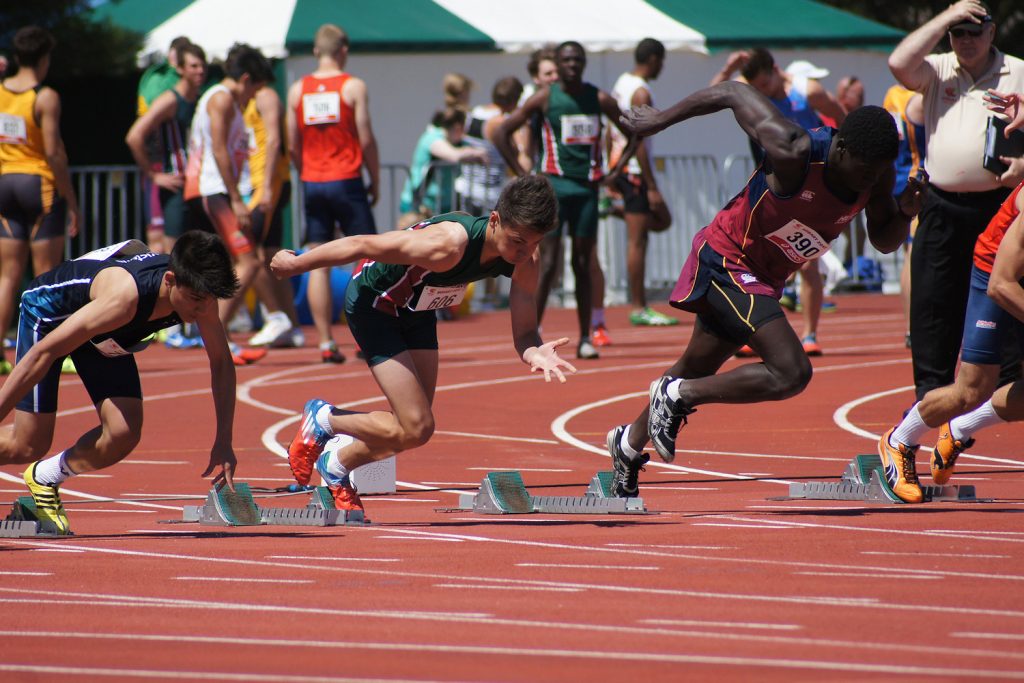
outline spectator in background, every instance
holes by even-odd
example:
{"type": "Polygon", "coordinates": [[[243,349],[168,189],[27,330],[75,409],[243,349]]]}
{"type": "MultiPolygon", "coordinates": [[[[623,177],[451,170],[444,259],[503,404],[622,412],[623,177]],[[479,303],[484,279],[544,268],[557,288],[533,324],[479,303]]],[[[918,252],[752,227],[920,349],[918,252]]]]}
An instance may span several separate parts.
{"type": "Polygon", "coordinates": [[[8,58],[4,54],[0,54],[0,77],[5,76],[8,68],[9,64],[8,58]]]}
{"type": "MultiPolygon", "coordinates": [[[[768,97],[786,118],[809,130],[823,126],[819,113],[832,118],[839,126],[845,118],[845,112],[833,96],[816,80],[828,76],[829,71],[804,60],[792,62],[785,73],[777,66],[771,53],[762,47],[746,52],[732,53],[723,68],[711,81],[712,86],[729,78],[739,69],[743,80],[768,97]]],[[[817,339],[817,327],[823,303],[824,285],[817,258],[805,263],[800,269],[801,280],[800,291],[804,327],[801,337],[806,354],[817,356],[823,353],[817,339]]],[[[751,150],[757,165],[763,160],[763,150],[751,140],[751,150]]],[[[740,349],[739,355],[748,357],[756,354],[751,347],[745,346],[740,349]]]]}
{"type": "MultiPolygon", "coordinates": [[[[50,67],[55,41],[49,32],[37,26],[28,26],[18,30],[13,39],[14,56],[18,67],[14,75],[0,82],[0,119],[3,123],[0,139],[0,335],[5,334],[12,320],[26,264],[31,255],[33,271],[37,276],[54,268],[62,261],[66,233],[72,237],[78,234],[80,218],[78,203],[71,181],[66,153],[60,133],[61,98],[53,89],[42,85],[50,67]]],[[[0,374],[10,374],[12,364],[0,355],[0,374]]]]}
{"type": "MultiPolygon", "coordinates": [[[[925,164],[931,182],[922,209],[912,251],[910,326],[916,399],[921,400],[928,391],[953,383],[968,299],[974,243],[1011,190],[1024,176],[1024,159],[1013,159],[1004,173],[997,175],[983,167],[986,122],[990,115],[981,99],[986,89],[1016,92],[1024,91],[1024,61],[1004,54],[994,47],[995,26],[987,7],[975,0],[960,0],[905,37],[889,57],[889,66],[896,79],[907,88],[923,94],[928,153],[925,164]],[[929,54],[947,34],[953,51],[939,54],[929,54]]],[[[1009,342],[999,383],[1003,384],[1020,376],[1019,357],[1009,342]]]]}
{"type": "MultiPolygon", "coordinates": [[[[205,211],[232,258],[240,286],[237,294],[229,299],[222,299],[218,302],[220,319],[225,328],[242,302],[242,296],[264,264],[259,261],[255,252],[256,244],[252,233],[250,212],[243,197],[252,192],[248,166],[248,136],[245,129],[242,112],[257,91],[273,79],[270,64],[260,51],[246,44],[234,44],[230,50],[224,65],[225,77],[199,99],[190,132],[189,156],[185,187],[185,199],[201,198],[205,211]]],[[[243,349],[232,343],[231,348],[235,365],[245,365],[260,359],[267,353],[265,349],[243,349]]]]}
{"type": "MultiPolygon", "coordinates": [[[[910,178],[923,171],[926,151],[926,133],[923,121],[923,99],[921,95],[897,84],[890,87],[886,93],[882,106],[893,115],[900,137],[899,153],[896,162],[896,182],[893,195],[898,197],[910,178]]],[[[910,224],[910,235],[904,247],[904,258],[900,276],[900,291],[907,328],[905,336],[905,347],[911,348],[911,336],[909,331],[911,282],[910,280],[912,244],[918,221],[916,217],[910,224]]]]}
{"type": "MultiPolygon", "coordinates": [[[[367,87],[364,81],[344,71],[350,41],[343,29],[333,24],[323,24],[314,37],[313,53],[318,59],[316,71],[295,82],[289,90],[287,113],[288,146],[293,163],[303,183],[306,218],[305,247],[311,248],[335,239],[337,225],[347,235],[376,233],[375,220],[371,209],[379,197],[379,156],[370,118],[367,87]],[[369,176],[369,187],[364,184],[363,171],[369,176]]],[[[321,358],[324,363],[341,363],[346,360],[333,338],[331,327],[333,310],[329,270],[310,271],[307,288],[310,310],[318,333],[321,358]]]]}
{"type": "Polygon", "coordinates": [[[243,118],[249,139],[249,167],[253,192],[248,202],[251,215],[253,236],[257,244],[258,259],[266,266],[258,270],[252,287],[266,312],[264,326],[248,341],[252,346],[304,347],[305,337],[298,323],[291,280],[274,278],[268,269],[274,254],[283,247],[283,208],[290,194],[290,169],[284,143],[284,110],[280,97],[272,87],[266,86],[258,90],[243,112],[243,118]]]}
{"type": "Polygon", "coordinates": [[[469,163],[484,164],[488,157],[485,149],[463,145],[466,117],[465,109],[454,107],[436,113],[416,144],[410,164],[410,174],[402,190],[399,207],[402,214],[396,227],[403,228],[431,216],[453,211],[454,180],[456,169],[450,164],[469,163]]]}
{"type": "MultiPolygon", "coordinates": [[[[647,138],[635,158],[628,162],[625,172],[615,179],[614,187],[622,195],[625,224],[627,229],[627,252],[626,257],[629,294],[632,307],[630,322],[634,325],[662,326],[678,324],[678,319],[659,312],[648,306],[645,289],[646,259],[649,232],[662,232],[671,225],[671,215],[658,189],[652,166],[650,138],[647,138]]],[[[622,112],[643,105],[654,106],[649,83],[661,74],[665,58],[665,47],[661,42],[651,38],[644,38],[636,47],[634,53],[634,68],[618,78],[611,92],[622,112]]],[[[614,168],[626,146],[627,138],[612,125],[608,130],[610,143],[609,166],[614,168]]]]}
{"type": "MultiPolygon", "coordinates": [[[[151,182],[152,174],[161,172],[164,164],[164,151],[161,138],[157,131],[151,131],[144,141],[144,151],[152,173],[144,174],[142,180],[144,217],[146,221],[147,241],[151,249],[159,253],[169,252],[172,245],[164,245],[165,230],[160,197],[160,186],[151,182]]],[[[180,50],[192,43],[186,36],[180,36],[171,41],[167,54],[167,60],[150,65],[141,75],[137,90],[136,112],[137,120],[144,116],[153,102],[163,93],[174,87],[182,77],[178,69],[180,50]]]]}

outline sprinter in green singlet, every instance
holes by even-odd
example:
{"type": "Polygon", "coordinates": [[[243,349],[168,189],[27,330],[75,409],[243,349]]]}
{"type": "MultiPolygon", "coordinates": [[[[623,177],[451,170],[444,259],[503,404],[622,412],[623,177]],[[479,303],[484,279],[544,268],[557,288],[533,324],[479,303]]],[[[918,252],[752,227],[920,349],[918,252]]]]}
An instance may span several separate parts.
{"type": "Polygon", "coordinates": [[[556,348],[570,342],[566,337],[544,344],[538,332],[536,297],[538,277],[537,245],[556,226],[557,202],[549,181],[541,175],[518,178],[505,187],[494,210],[482,218],[454,212],[430,218],[405,230],[345,237],[316,247],[301,255],[287,250],[278,251],[271,263],[273,273],[283,278],[314,269],[366,260],[348,285],[345,308],[347,322],[392,410],[358,413],[338,409],[322,399],[312,399],[305,404],[300,427],[289,447],[289,462],[297,482],[307,484],[315,467],[327,483],[339,509],[362,510],[362,504],[347,475],[356,467],[425,444],[434,432],[432,405],[438,371],[437,310],[459,304],[470,282],[500,275],[512,278],[509,301],[514,345],[520,358],[534,371],[565,382],[564,371],[575,372],[575,368],[557,355],[556,348]],[[336,452],[323,452],[324,445],[336,434],[351,435],[352,442],[336,452]]]}
{"type": "Polygon", "coordinates": [[[546,302],[556,274],[561,252],[559,239],[561,226],[567,222],[572,243],[571,254],[580,335],[576,357],[584,359],[597,358],[598,354],[590,339],[592,300],[590,269],[598,227],[598,184],[604,176],[602,160],[602,114],[619,126],[620,109],[612,96],[582,79],[587,60],[583,47],[575,41],[567,41],[556,48],[557,82],[541,87],[500,125],[495,136],[495,144],[515,174],[524,175],[529,171],[521,167],[512,139],[513,133],[539,113],[542,117],[540,134],[541,152],[535,171],[550,178],[558,199],[558,229],[553,239],[545,241],[541,250],[541,277],[538,296],[538,320],[542,318],[546,302]]]}

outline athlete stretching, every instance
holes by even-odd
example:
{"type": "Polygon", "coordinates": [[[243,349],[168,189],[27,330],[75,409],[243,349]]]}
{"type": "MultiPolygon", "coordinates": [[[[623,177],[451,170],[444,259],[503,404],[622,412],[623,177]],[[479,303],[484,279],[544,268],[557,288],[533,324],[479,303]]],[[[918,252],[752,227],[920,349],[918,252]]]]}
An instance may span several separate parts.
{"type": "Polygon", "coordinates": [[[276,253],[270,266],[276,276],[285,277],[316,268],[369,260],[353,277],[347,289],[345,308],[347,322],[392,410],[360,413],[340,410],[319,399],[312,399],[304,406],[300,428],[289,447],[289,462],[298,483],[307,484],[314,466],[328,484],[339,509],[363,509],[348,475],[356,467],[427,443],[434,431],[432,408],[438,369],[437,310],[459,304],[470,282],[500,275],[511,277],[510,306],[513,340],[517,355],[533,370],[565,382],[563,371],[576,372],[572,366],[557,355],[556,348],[568,343],[568,337],[544,344],[538,332],[536,297],[538,277],[537,248],[543,237],[556,226],[557,202],[549,180],[541,176],[523,176],[505,187],[494,210],[481,218],[458,212],[435,216],[408,229],[372,235],[354,235],[329,242],[298,256],[288,250],[276,253]],[[334,454],[320,453],[328,440],[336,433],[351,435],[356,440],[334,454]]]}
{"type": "Polygon", "coordinates": [[[746,84],[728,82],[700,90],[663,112],[646,106],[633,109],[622,118],[626,128],[644,137],[692,117],[731,108],[738,123],[766,152],[765,160],[743,188],[693,240],[693,247],[670,298],[671,305],[698,315],[691,339],[681,357],[650,386],[650,402],[631,425],[616,426],[608,435],[607,444],[616,471],[612,486],[617,496],[636,496],[638,472],[649,459],[642,451],[649,438],[665,462],[673,461],[678,428],[696,407],[705,403],[751,403],[789,398],[803,391],[812,376],[812,366],[778,302],[785,280],[806,262],[820,256],[860,211],[866,208],[870,240],[881,252],[893,252],[906,240],[909,221],[919,210],[921,186],[913,179],[897,202],[892,195],[898,138],[893,118],[883,109],[869,106],[851,113],[838,132],[829,128],[807,131],[784,117],[768,99],[746,84]],[[717,375],[721,367],[743,344],[749,344],[763,360],[717,375]]]}

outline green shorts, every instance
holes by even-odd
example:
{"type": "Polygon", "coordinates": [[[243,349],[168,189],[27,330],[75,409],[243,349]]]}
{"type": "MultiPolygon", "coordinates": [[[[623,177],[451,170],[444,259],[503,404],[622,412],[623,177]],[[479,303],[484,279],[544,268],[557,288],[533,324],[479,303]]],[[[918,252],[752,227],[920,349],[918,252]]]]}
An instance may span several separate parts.
{"type": "Polygon", "coordinates": [[[596,183],[571,179],[559,176],[547,175],[555,191],[559,208],[557,233],[561,234],[562,225],[568,223],[568,234],[572,237],[596,239],[598,227],[598,191],[596,183]]]}

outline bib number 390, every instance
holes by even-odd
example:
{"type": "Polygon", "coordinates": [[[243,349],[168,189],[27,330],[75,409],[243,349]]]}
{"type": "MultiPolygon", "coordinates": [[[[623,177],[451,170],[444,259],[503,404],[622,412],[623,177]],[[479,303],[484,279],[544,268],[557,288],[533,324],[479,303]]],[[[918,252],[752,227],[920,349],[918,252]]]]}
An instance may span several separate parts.
{"type": "Polygon", "coordinates": [[[777,246],[790,261],[801,264],[805,262],[821,256],[829,249],[829,243],[812,229],[796,220],[792,220],[776,231],[765,236],[765,238],[777,246]]]}

